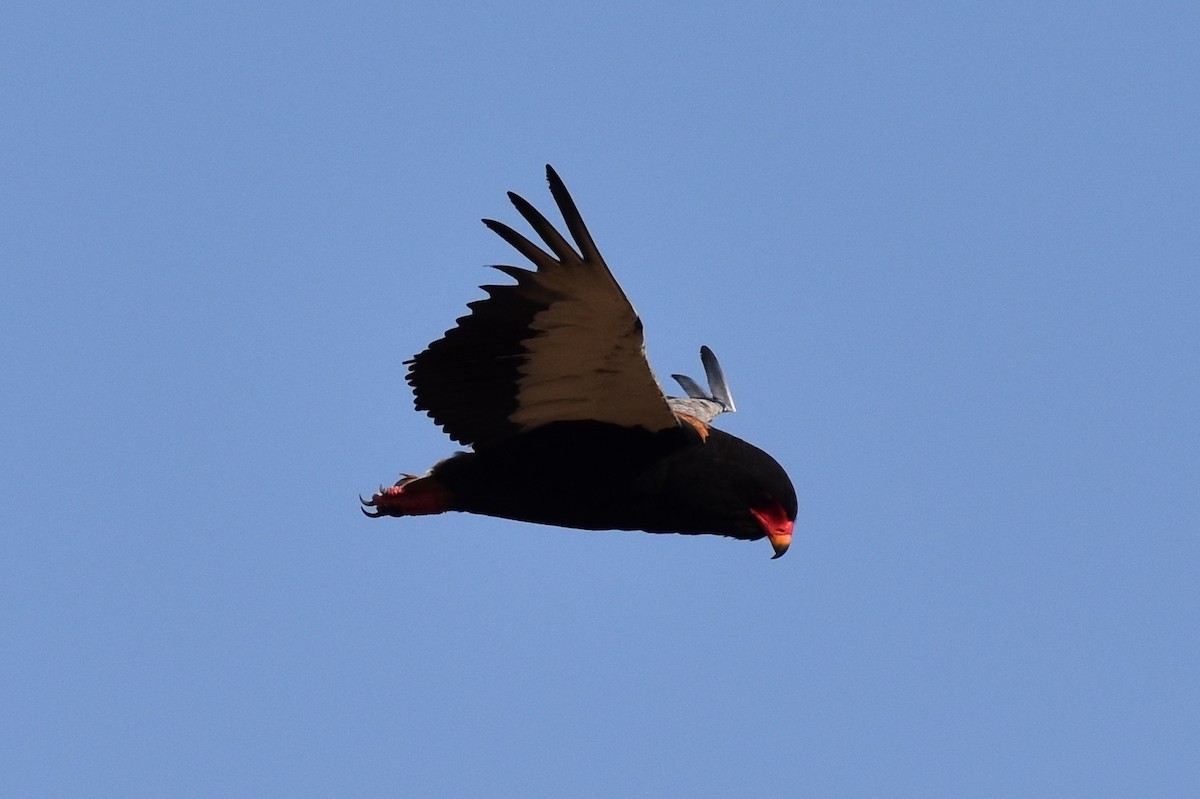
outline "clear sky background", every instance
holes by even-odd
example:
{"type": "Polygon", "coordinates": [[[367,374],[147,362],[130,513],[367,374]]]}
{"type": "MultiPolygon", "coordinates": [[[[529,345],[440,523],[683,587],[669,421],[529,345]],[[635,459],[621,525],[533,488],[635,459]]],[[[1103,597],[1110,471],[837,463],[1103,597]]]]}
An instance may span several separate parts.
{"type": "Polygon", "coordinates": [[[807,4],[486,3],[270,4],[214,3],[17,4],[0,25],[0,528],[0,794],[7,796],[1183,796],[1200,784],[1200,46],[1200,8],[1195,3],[807,4]],[[740,409],[721,426],[771,451],[791,473],[802,502],[795,543],[778,562],[765,542],[570,531],[462,515],[369,522],[355,497],[456,451],[429,419],[413,410],[401,363],[441,334],[495,276],[481,266],[519,258],[477,220],[519,221],[506,189],[550,210],[544,163],[557,166],[643,320],[657,372],[698,374],[701,343],[720,354],[740,409]]]}

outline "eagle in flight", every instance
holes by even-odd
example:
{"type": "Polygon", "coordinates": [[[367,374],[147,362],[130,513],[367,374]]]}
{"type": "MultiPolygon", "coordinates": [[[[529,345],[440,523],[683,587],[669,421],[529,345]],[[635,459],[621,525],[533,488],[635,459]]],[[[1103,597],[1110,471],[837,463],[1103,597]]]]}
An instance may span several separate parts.
{"type": "Polygon", "coordinates": [[[783,468],[766,452],[710,425],[718,414],[736,410],[721,367],[707,346],[700,351],[709,391],[685,375],[673,375],[687,396],[667,397],[646,359],[642,322],[598,250],[572,198],[556,172],[547,165],[548,185],[574,244],[524,198],[510,192],[508,198],[544,244],[544,249],[502,222],[482,220],[535,267],[496,266],[516,284],[482,286],[488,297],[468,304],[471,312],[406,364],[417,410],[426,412],[454,440],[471,448],[436,464],[424,477],[406,476],[361,502],[368,517],[409,516],[459,511],[577,529],[720,535],[745,540],[769,539],[777,559],[789,549],[798,508],[795,490],[783,468]]]}

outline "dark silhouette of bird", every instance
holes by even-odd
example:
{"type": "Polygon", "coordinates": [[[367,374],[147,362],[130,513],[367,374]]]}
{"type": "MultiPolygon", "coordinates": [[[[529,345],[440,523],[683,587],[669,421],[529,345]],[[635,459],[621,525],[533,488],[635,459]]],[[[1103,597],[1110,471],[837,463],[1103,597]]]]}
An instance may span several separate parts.
{"type": "Polygon", "coordinates": [[[646,360],[642,322],[603,259],[560,177],[547,165],[547,181],[574,245],[526,200],[510,191],[509,199],[545,245],[545,250],[503,223],[488,219],[482,221],[534,265],[535,270],[503,265],[493,267],[516,280],[515,284],[482,286],[488,297],[468,304],[471,312],[406,364],[417,410],[426,412],[453,440],[473,448],[437,463],[424,477],[407,476],[362,502],[367,516],[409,516],[458,511],[578,529],[721,535],[750,541],[768,537],[777,558],[790,546],[798,505],[794,487],[782,467],[762,450],[710,425],[717,414],[736,410],[721,367],[708,347],[700,349],[709,391],[684,375],[673,375],[687,396],[666,397],[646,360]]]}

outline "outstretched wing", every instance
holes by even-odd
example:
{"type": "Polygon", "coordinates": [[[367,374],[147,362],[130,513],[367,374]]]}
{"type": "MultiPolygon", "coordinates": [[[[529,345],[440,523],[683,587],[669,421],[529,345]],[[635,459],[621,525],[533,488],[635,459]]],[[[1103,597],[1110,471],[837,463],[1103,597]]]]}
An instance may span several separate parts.
{"type": "Polygon", "coordinates": [[[685,414],[707,425],[720,414],[726,412],[735,412],[736,408],[722,369],[714,353],[706,346],[702,346],[700,351],[701,359],[709,385],[709,392],[705,392],[694,379],[686,375],[674,374],[672,376],[686,392],[687,398],[668,397],[668,403],[675,414],[685,414]]]}
{"type": "Polygon", "coordinates": [[[647,362],[641,321],[605,263],[560,177],[547,165],[549,187],[574,242],[574,248],[542,214],[520,196],[509,192],[510,200],[551,252],[547,252],[504,224],[486,218],[483,222],[531,262],[537,271],[502,265],[494,267],[517,280],[516,284],[483,286],[489,297],[468,304],[472,313],[410,361],[407,379],[414,390],[416,409],[426,411],[454,440],[480,448],[508,436],[558,421],[594,421],[658,431],[679,425],[647,362]]]}

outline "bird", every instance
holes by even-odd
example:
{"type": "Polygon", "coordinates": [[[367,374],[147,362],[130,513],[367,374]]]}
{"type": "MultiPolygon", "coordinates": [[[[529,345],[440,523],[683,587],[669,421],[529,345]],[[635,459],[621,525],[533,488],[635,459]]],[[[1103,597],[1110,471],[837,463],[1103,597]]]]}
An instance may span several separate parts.
{"type": "Polygon", "coordinates": [[[571,241],[528,201],[511,191],[507,198],[544,244],[543,248],[501,221],[481,220],[534,266],[492,266],[516,282],[481,286],[487,297],[468,303],[470,313],[405,364],[416,410],[426,413],[453,440],[470,448],[438,462],[423,476],[408,475],[361,501],[363,513],[372,518],[416,516],[456,511],[567,528],[724,536],[749,541],[768,539],[777,559],[789,549],[798,510],[796,490],[783,467],[763,450],[713,426],[716,415],[736,410],[723,370],[710,348],[700,348],[709,391],[684,374],[672,375],[687,396],[667,396],[654,374],[646,356],[642,321],[603,258],[558,172],[547,164],[546,179],[571,241]]]}

